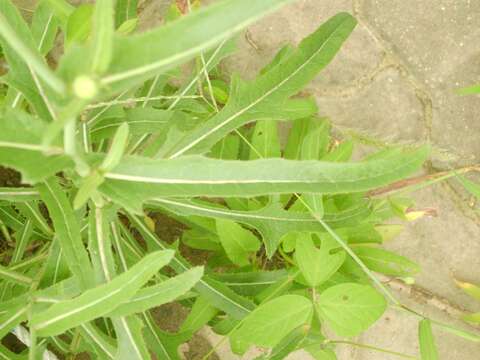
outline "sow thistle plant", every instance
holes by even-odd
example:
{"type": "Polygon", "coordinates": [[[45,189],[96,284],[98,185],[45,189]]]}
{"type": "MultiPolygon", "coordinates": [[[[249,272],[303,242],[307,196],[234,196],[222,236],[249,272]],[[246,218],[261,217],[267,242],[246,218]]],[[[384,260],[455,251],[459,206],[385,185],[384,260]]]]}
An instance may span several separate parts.
{"type": "Polygon", "coordinates": [[[11,339],[14,333],[26,346],[19,352],[5,342],[0,347],[0,357],[7,359],[72,358],[83,352],[93,359],[180,359],[179,346],[206,324],[229,340],[233,352],[243,355],[252,345],[266,349],[260,359],[281,359],[297,349],[304,349],[317,359],[335,359],[335,343],[349,343],[412,359],[416,357],[345,340],[361,334],[381,317],[389,304],[420,318],[419,334],[422,359],[437,358],[430,323],[477,342],[476,335],[424,318],[395,299],[374,272],[398,278],[412,278],[420,269],[414,262],[381,248],[381,244],[400,230],[388,220],[412,217],[410,200],[401,197],[373,196],[372,191],[401,180],[418,171],[428,155],[428,148],[390,148],[352,163],[353,142],[333,140],[328,121],[318,117],[314,100],[296,96],[332,59],[354,28],[357,21],[345,12],[332,17],[296,47],[287,46],[249,83],[234,75],[228,82],[216,65],[234,50],[235,34],[265,14],[289,2],[285,0],[223,0],[182,15],[182,7],[172,4],[166,25],[141,33],[134,32],[136,2],[104,0],[75,8],[63,0],[40,1],[28,23],[9,0],[0,1],[0,41],[7,69],[2,78],[3,92],[0,125],[0,165],[21,172],[21,185],[0,189],[0,216],[3,239],[0,273],[0,338],[11,339]],[[176,300],[191,311],[176,333],[163,331],[150,309],[176,300]],[[155,213],[182,223],[182,234],[174,239],[155,231],[155,213]],[[281,120],[292,125],[285,145],[281,146],[277,131],[281,120]],[[50,54],[56,42],[63,44],[63,54],[57,62],[50,54]],[[204,266],[192,266],[197,253],[202,254],[204,266]],[[180,66],[188,62],[195,64],[187,76],[180,66]]]}

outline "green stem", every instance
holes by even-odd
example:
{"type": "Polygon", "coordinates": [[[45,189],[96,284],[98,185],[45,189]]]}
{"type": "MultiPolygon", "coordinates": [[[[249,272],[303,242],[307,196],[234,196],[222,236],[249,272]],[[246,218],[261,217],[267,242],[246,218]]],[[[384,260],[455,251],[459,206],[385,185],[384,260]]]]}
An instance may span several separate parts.
{"type": "Polygon", "coordinates": [[[311,214],[324,228],[336,241],[347,253],[360,267],[364,272],[394,305],[400,306],[401,304],[364,263],[348,245],[344,240],[340,238],[336,232],[332,230],[330,226],[324,222],[322,218],[315,213],[310,207],[301,197],[296,194],[297,198],[301,201],[311,214]]]}
{"type": "Polygon", "coordinates": [[[480,342],[480,336],[472,332],[463,330],[447,324],[431,319],[404,305],[396,305],[395,308],[406,312],[420,319],[427,319],[431,321],[431,323],[454,335],[458,336],[473,342],[480,342]]]}
{"type": "Polygon", "coordinates": [[[340,340],[328,340],[327,343],[332,344],[344,344],[371,350],[388,354],[397,356],[402,358],[414,360],[418,360],[418,358],[413,356],[393,351],[366,344],[363,344],[350,341],[340,340]]]}

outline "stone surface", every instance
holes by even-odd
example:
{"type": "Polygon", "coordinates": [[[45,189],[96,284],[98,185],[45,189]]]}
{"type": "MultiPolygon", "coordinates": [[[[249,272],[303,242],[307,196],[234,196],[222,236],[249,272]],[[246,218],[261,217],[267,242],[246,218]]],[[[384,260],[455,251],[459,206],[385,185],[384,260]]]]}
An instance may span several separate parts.
{"type": "Polygon", "coordinates": [[[477,97],[461,97],[455,94],[456,89],[472,84],[480,82],[480,21],[478,17],[480,13],[480,2],[467,0],[417,1],[413,7],[412,2],[399,0],[366,0],[358,1],[357,8],[370,27],[388,44],[390,48],[404,63],[408,69],[426,89],[433,103],[433,112],[431,122],[431,134],[433,142],[438,146],[457,155],[447,160],[459,163],[471,163],[477,161],[480,154],[480,145],[477,135],[480,129],[479,121],[473,121],[480,113],[480,102],[477,97]]]}
{"type": "Polygon", "coordinates": [[[408,224],[404,232],[387,244],[386,247],[412,259],[421,265],[423,271],[416,277],[418,285],[436,294],[473,311],[480,309],[480,305],[458,290],[454,282],[454,278],[465,281],[480,283],[480,273],[471,269],[480,269],[480,241],[480,228],[477,222],[467,217],[459,211],[452,197],[451,191],[444,184],[438,184],[415,193],[416,204],[418,208],[433,208],[437,213],[437,217],[425,217],[412,223],[408,224]]]}
{"type": "Polygon", "coordinates": [[[422,107],[411,88],[405,84],[405,80],[401,77],[396,69],[389,68],[375,76],[367,86],[357,88],[353,91],[349,89],[334,91],[330,93],[321,87],[311,86],[311,92],[316,96],[321,115],[329,117],[337,128],[352,129],[383,141],[393,143],[407,143],[424,141],[426,134],[424,123],[422,107]]]}

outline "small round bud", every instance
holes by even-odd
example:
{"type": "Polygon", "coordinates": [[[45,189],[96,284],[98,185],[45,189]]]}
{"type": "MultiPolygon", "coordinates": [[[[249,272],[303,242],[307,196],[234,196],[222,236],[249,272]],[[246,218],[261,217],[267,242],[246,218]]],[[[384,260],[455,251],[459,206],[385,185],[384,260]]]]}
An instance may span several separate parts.
{"type": "Polygon", "coordinates": [[[96,82],[91,78],[84,75],[76,77],[73,83],[73,91],[75,95],[79,98],[84,99],[90,99],[96,96],[98,89],[96,82]]]}

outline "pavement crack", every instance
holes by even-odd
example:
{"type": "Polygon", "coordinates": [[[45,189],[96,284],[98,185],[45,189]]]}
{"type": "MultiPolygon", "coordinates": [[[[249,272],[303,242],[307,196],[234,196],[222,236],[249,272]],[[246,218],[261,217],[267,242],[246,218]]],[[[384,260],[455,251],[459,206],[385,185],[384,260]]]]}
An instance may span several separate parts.
{"type": "Polygon", "coordinates": [[[409,68],[407,64],[403,61],[393,45],[378,32],[368,21],[363,15],[362,10],[361,0],[352,0],[352,7],[354,15],[369,35],[374,41],[384,52],[387,59],[391,64],[391,66],[397,69],[400,75],[407,83],[412,90],[422,107],[424,127],[425,127],[425,141],[431,144],[432,140],[433,106],[432,96],[430,95],[428,90],[409,68]]]}

